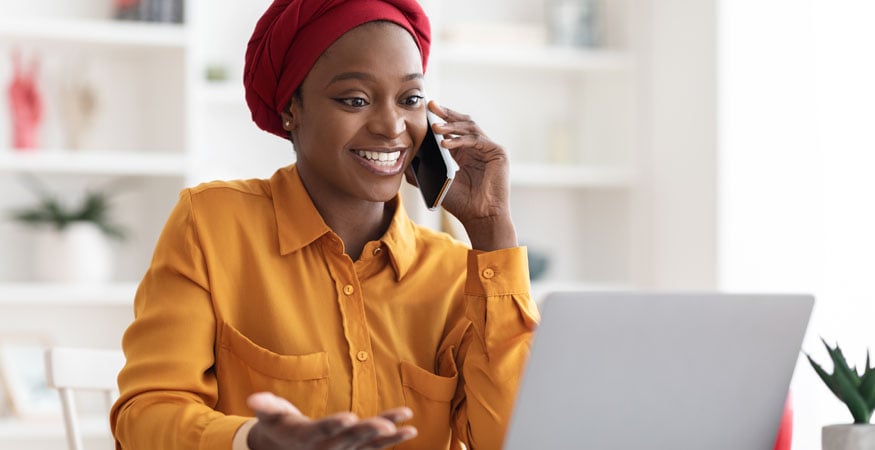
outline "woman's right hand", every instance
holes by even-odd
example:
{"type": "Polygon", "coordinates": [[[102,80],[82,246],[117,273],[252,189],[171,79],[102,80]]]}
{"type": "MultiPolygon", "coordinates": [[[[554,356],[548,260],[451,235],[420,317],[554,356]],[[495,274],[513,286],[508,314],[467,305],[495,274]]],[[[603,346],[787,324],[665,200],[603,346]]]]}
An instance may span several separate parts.
{"type": "Polygon", "coordinates": [[[392,409],[372,418],[362,419],[351,413],[340,413],[316,420],[304,416],[296,407],[286,400],[267,392],[252,394],[247,400],[247,404],[256,413],[257,423],[250,429],[247,441],[249,447],[254,450],[294,449],[299,450],[351,450],[380,449],[393,446],[417,436],[415,427],[395,425],[411,418],[413,414],[409,408],[392,409]]]}

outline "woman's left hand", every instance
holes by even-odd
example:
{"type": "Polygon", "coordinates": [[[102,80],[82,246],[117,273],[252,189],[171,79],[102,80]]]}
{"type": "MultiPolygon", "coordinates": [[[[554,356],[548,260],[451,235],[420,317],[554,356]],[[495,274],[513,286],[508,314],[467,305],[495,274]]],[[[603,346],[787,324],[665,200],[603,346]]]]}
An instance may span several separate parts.
{"type": "Polygon", "coordinates": [[[509,202],[509,162],[507,152],[499,145],[490,139],[470,117],[430,102],[428,108],[447,123],[441,124],[432,124],[433,131],[444,136],[443,146],[448,149],[460,167],[443,202],[443,207],[457,218],[465,227],[471,241],[473,248],[486,251],[517,246],[515,230],[511,221],[509,202]]]}

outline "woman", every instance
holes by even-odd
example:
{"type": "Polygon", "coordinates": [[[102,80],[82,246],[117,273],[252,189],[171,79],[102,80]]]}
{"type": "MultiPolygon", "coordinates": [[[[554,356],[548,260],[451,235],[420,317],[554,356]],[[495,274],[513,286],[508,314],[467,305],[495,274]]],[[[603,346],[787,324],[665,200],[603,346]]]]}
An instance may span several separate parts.
{"type": "Polygon", "coordinates": [[[501,446],[537,316],[529,291],[525,249],[518,246],[509,211],[508,155],[468,117],[424,100],[423,76],[430,44],[428,20],[416,0],[275,0],[258,24],[247,51],[245,78],[247,100],[257,126],[293,142],[298,163],[277,171],[270,179],[208,183],[183,192],[165,227],[135,301],[136,317],[123,338],[127,364],[119,377],[121,396],[110,414],[114,435],[120,448],[173,449],[273,449],[446,448],[497,449],[501,446]],[[411,160],[426,134],[426,107],[447,122],[433,127],[461,167],[443,206],[463,223],[471,241],[471,249],[445,235],[411,223],[397,194],[411,160]]]}

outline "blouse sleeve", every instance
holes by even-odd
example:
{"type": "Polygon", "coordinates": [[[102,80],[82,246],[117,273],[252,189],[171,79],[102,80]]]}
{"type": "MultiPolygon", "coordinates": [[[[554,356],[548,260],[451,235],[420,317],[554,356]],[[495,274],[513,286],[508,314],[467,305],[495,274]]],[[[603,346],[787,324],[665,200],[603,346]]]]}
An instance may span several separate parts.
{"type": "Polygon", "coordinates": [[[501,448],[524,367],[528,357],[533,332],[540,318],[537,308],[531,299],[526,250],[523,246],[490,252],[469,251],[465,292],[467,324],[456,328],[461,340],[457,344],[456,362],[461,369],[461,381],[453,405],[454,435],[472,450],[501,448]]]}
{"type": "Polygon", "coordinates": [[[185,190],[170,216],[159,240],[151,264],[138,289],[135,300],[135,319],[125,333],[122,344],[127,362],[118,378],[120,397],[111,410],[111,425],[118,449],[230,449],[235,431],[249,418],[225,415],[214,410],[217,402],[217,385],[214,369],[214,356],[216,325],[207,270],[199,241],[190,191],[185,190]]]}

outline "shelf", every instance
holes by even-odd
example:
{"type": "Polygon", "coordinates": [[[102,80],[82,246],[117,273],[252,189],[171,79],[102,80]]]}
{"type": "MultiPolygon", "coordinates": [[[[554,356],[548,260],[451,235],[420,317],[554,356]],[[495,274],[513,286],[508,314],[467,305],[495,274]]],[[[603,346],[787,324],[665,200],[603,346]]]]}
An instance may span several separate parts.
{"type": "Polygon", "coordinates": [[[518,162],[511,165],[511,183],[515,186],[527,187],[588,188],[599,188],[612,189],[632,187],[636,181],[635,172],[629,169],[607,168],[590,166],[550,164],[518,162]]]}
{"type": "Polygon", "coordinates": [[[172,48],[183,49],[187,44],[187,34],[184,26],[179,24],[154,23],[92,19],[24,18],[0,18],[0,39],[4,40],[15,39],[29,42],[40,41],[59,43],[93,44],[111,46],[136,46],[148,48],[172,48]]]}
{"type": "Polygon", "coordinates": [[[93,174],[143,176],[184,176],[186,172],[186,157],[181,154],[150,152],[81,151],[59,150],[15,151],[13,150],[0,151],[0,171],[70,174],[93,174]]]}
{"type": "Polygon", "coordinates": [[[580,49],[544,46],[519,46],[475,45],[453,44],[444,45],[436,49],[435,56],[443,63],[450,65],[469,65],[496,66],[550,70],[585,71],[629,70],[632,66],[632,58],[629,54],[619,51],[592,49],[580,49]]]}
{"type": "Polygon", "coordinates": [[[131,307],[137,288],[137,283],[132,282],[128,283],[115,283],[103,285],[86,285],[55,283],[0,283],[0,305],[9,306],[120,306],[131,307]]]}
{"type": "Polygon", "coordinates": [[[215,104],[246,107],[245,95],[242,83],[238,83],[227,81],[222,82],[204,82],[200,88],[199,95],[202,101],[215,104]]]}

